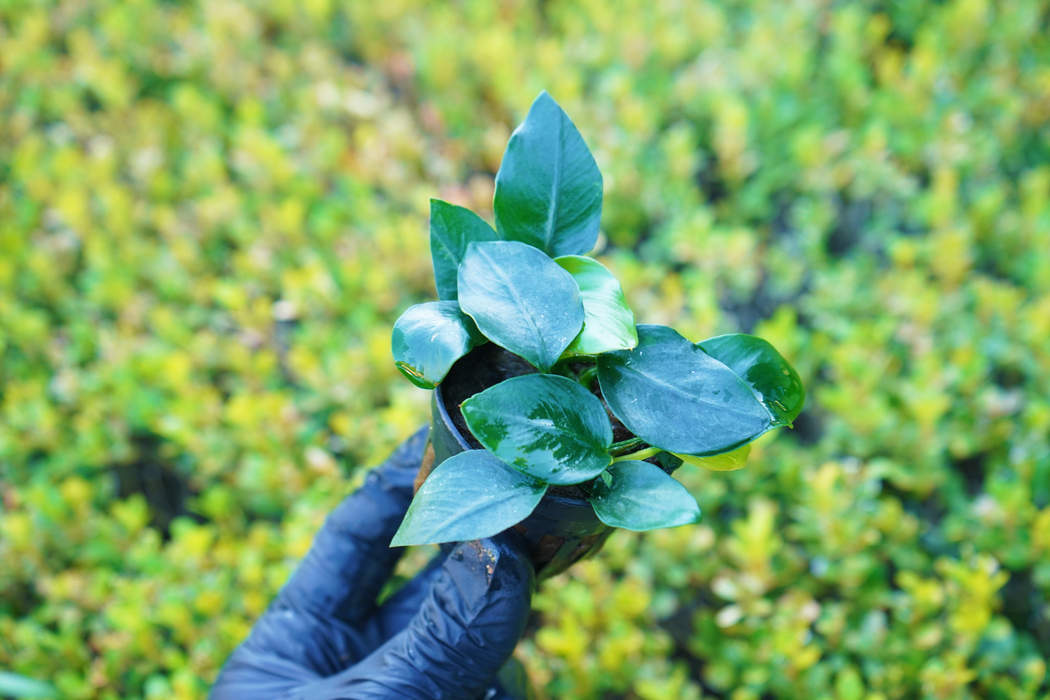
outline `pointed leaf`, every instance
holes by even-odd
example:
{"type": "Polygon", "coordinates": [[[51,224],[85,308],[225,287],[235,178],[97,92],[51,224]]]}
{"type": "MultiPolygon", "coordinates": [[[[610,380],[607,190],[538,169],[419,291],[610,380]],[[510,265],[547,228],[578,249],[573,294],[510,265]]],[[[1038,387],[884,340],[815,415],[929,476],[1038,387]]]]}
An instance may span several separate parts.
{"type": "Polygon", "coordinates": [[[502,460],[535,478],[548,483],[561,485],[581,483],[600,474],[612,461],[608,451],[612,441],[612,429],[607,415],[599,399],[577,383],[561,376],[533,374],[508,379],[464,401],[460,408],[471,432],[489,450],[502,460]]]}
{"type": "Polygon", "coordinates": [[[715,471],[729,471],[739,469],[744,467],[751,450],[750,442],[732,451],[712,456],[698,456],[682,454],[675,455],[685,462],[692,465],[715,471]]]}
{"type": "Polygon", "coordinates": [[[450,457],[433,470],[414,497],[402,523],[391,543],[391,547],[463,541],[493,536],[518,523],[529,515],[543,497],[547,486],[510,467],[488,452],[481,450],[469,450],[450,457]]]}
{"type": "Polygon", "coordinates": [[[391,344],[396,366],[415,385],[425,389],[433,389],[442,381],[453,364],[475,346],[487,341],[477,329],[473,320],[461,311],[457,302],[441,301],[415,305],[406,310],[394,325],[391,344]]]}
{"type": "Polygon", "coordinates": [[[0,697],[6,697],[19,699],[28,698],[57,698],[57,692],[50,684],[11,672],[0,671],[0,697]]]}
{"type": "Polygon", "coordinates": [[[620,284],[613,274],[598,261],[582,256],[562,256],[554,261],[572,275],[579,286],[585,314],[583,329],[565,351],[565,355],[597,355],[609,351],[630,349],[636,346],[638,341],[634,315],[627,303],[620,284]]]}
{"type": "Polygon", "coordinates": [[[603,395],[615,415],[637,436],[654,446],[676,454],[707,455],[728,451],[760,435],[772,426],[770,416],[747,385],[729,369],[673,330],[663,326],[642,325],[638,328],[639,344],[634,350],[606,353],[598,357],[598,376],[603,395]]]}
{"type": "Polygon", "coordinates": [[[584,312],[579,289],[572,276],[539,250],[522,242],[500,242],[472,243],[459,270],[459,302],[462,309],[473,318],[484,335],[502,347],[524,358],[539,369],[547,372],[583,327],[584,312]]]}
{"type": "Polygon", "coordinates": [[[630,460],[616,463],[608,469],[612,484],[607,486],[604,480],[598,481],[589,500],[600,520],[608,525],[635,531],[642,531],[665,527],[671,527],[699,522],[701,515],[699,506],[684,486],[657,466],[646,462],[630,460]]]}
{"type": "Polygon", "coordinates": [[[603,193],[602,176],[585,142],[565,112],[545,91],[533,102],[527,117],[511,136],[495,182],[494,209],[497,229],[505,240],[523,241],[548,253],[551,257],[586,253],[594,247],[598,235],[603,193]]]}
{"type": "Polygon", "coordinates": [[[758,399],[771,415],[773,426],[790,425],[802,409],[805,399],[805,391],[799,376],[794,369],[769,342],[757,337],[744,334],[729,334],[701,341],[698,345],[711,356],[726,365],[751,387],[758,399]]]}
{"type": "Polygon", "coordinates": [[[430,218],[430,243],[437,293],[441,300],[457,300],[458,267],[466,253],[467,246],[472,242],[482,242],[500,240],[497,232],[479,216],[468,209],[436,199],[431,199],[430,218]]]}

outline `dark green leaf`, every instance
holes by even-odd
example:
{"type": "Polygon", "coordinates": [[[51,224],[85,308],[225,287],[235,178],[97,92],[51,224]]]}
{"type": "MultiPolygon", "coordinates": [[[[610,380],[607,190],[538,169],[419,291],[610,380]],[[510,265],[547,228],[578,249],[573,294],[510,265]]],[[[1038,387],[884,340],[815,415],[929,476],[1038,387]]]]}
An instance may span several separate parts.
{"type": "Polygon", "coordinates": [[[406,310],[394,325],[391,344],[396,366],[408,379],[421,388],[432,389],[442,381],[453,364],[475,346],[486,342],[471,318],[462,312],[456,302],[440,301],[415,305],[406,310]]]}
{"type": "Polygon", "coordinates": [[[50,685],[44,682],[9,672],[0,671],[0,697],[7,697],[19,699],[28,698],[57,698],[57,691],[50,685]]]}
{"type": "Polygon", "coordinates": [[[538,249],[520,242],[471,243],[459,271],[459,302],[462,309],[474,319],[482,333],[502,347],[522,357],[543,371],[547,371],[579,332],[583,324],[584,312],[579,289],[572,276],[538,249]]]}
{"type": "Polygon", "coordinates": [[[797,373],[769,342],[757,337],[743,334],[728,334],[701,341],[698,345],[712,357],[729,367],[752,389],[758,399],[771,415],[773,426],[790,425],[802,409],[805,399],[805,390],[797,373]]]}
{"type": "Polygon", "coordinates": [[[443,300],[457,300],[458,267],[466,253],[467,246],[472,242],[482,242],[500,240],[497,232],[479,216],[468,209],[436,199],[431,199],[430,218],[430,245],[438,297],[443,300]]]}
{"type": "Polygon", "coordinates": [[[600,520],[610,526],[639,531],[676,526],[699,522],[701,514],[696,501],[680,483],[657,466],[646,462],[629,460],[613,464],[608,470],[611,477],[611,485],[606,485],[604,480],[597,481],[593,490],[593,495],[589,500],[600,520]]]}
{"type": "Polygon", "coordinates": [[[739,469],[744,467],[751,450],[750,442],[737,449],[717,455],[707,456],[698,456],[682,454],[675,455],[685,462],[692,465],[715,471],[729,471],[739,469]]]}
{"type": "Polygon", "coordinates": [[[482,444],[499,458],[535,478],[551,484],[577,484],[593,478],[603,471],[611,461],[608,449],[612,441],[612,429],[607,415],[599,399],[575,382],[561,376],[534,374],[508,379],[464,401],[461,408],[469,429],[482,444]]]}
{"type": "Polygon", "coordinates": [[[548,253],[551,257],[586,253],[594,247],[598,235],[603,193],[602,176],[585,142],[565,112],[546,92],[542,92],[533,103],[526,119],[512,134],[495,181],[494,210],[497,229],[505,240],[523,241],[548,253]]]}
{"type": "Polygon", "coordinates": [[[562,256],[554,261],[571,274],[579,286],[585,314],[583,329],[564,352],[568,355],[597,355],[609,351],[630,349],[636,346],[638,341],[634,315],[626,301],[620,284],[612,273],[599,262],[590,258],[579,256],[562,256]]]}
{"type": "Polygon", "coordinates": [[[426,479],[413,499],[402,523],[390,546],[402,546],[453,542],[489,537],[517,524],[531,513],[542,498],[547,487],[499,460],[492,454],[482,450],[469,450],[455,455],[441,463],[426,479]]]}
{"type": "Polygon", "coordinates": [[[727,367],[670,328],[638,325],[639,343],[633,350],[607,353],[598,357],[599,380],[603,395],[615,415],[636,435],[652,445],[676,454],[709,455],[731,450],[763,433],[772,426],[770,416],[747,385],[727,367]]]}

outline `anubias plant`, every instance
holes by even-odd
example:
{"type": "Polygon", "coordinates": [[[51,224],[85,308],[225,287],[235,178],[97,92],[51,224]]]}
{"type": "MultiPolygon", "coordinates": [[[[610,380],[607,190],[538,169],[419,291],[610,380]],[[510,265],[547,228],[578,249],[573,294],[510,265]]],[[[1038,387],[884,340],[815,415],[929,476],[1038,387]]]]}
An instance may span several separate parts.
{"type": "Polygon", "coordinates": [[[797,373],[767,341],[746,334],[729,334],[693,343],[669,327],[637,324],[615,276],[598,261],[584,256],[597,242],[603,195],[603,178],[584,140],[560,106],[544,91],[533,103],[525,121],[512,134],[496,178],[494,201],[495,228],[470,210],[432,199],[430,241],[439,301],[411,306],[393,326],[392,349],[397,367],[417,386],[433,390],[456,362],[478,344],[492,342],[530,362],[540,372],[509,378],[464,401],[460,408],[469,430],[486,449],[462,451],[438,465],[420,487],[393,542],[395,546],[464,540],[493,535],[527,518],[550,487],[577,486],[604,524],[638,531],[697,522],[701,512],[693,496],[653,458],[669,452],[687,463],[721,471],[743,467],[754,439],[773,428],[790,424],[802,408],[805,393],[797,373]],[[610,413],[634,435],[614,443],[610,413]]]}

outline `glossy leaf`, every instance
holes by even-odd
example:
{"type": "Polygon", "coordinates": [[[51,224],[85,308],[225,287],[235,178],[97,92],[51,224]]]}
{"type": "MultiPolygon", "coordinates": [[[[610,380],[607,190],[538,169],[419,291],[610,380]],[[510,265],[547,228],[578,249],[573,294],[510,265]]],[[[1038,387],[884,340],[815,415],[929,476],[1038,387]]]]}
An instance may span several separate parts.
{"type": "Polygon", "coordinates": [[[598,376],[603,395],[614,414],[636,435],[652,445],[676,454],[707,455],[728,451],[760,435],[771,427],[770,416],[747,385],[729,369],[672,329],[662,326],[638,326],[639,344],[632,350],[607,353],[598,357],[598,376]]]}
{"type": "Polygon", "coordinates": [[[462,312],[456,302],[440,301],[415,305],[406,310],[394,325],[391,344],[396,367],[415,385],[425,389],[433,389],[442,381],[454,363],[472,348],[487,341],[471,318],[462,312]]]}
{"type": "Polygon", "coordinates": [[[744,334],[729,334],[712,338],[697,344],[707,353],[733,370],[754,392],[756,396],[769,413],[774,426],[790,425],[802,409],[805,399],[805,391],[798,374],[769,342],[757,337],[744,334]]]}
{"type": "Polygon", "coordinates": [[[18,699],[39,698],[57,698],[57,691],[50,685],[44,682],[9,672],[0,671],[0,697],[5,697],[18,699]]]}
{"type": "Polygon", "coordinates": [[[390,546],[403,546],[462,541],[492,536],[518,523],[531,513],[544,495],[546,486],[504,463],[490,453],[482,450],[466,450],[444,461],[428,476],[413,499],[402,523],[390,546]]]}
{"type": "Polygon", "coordinates": [[[613,438],[610,422],[601,401],[579,384],[561,376],[533,374],[512,378],[495,385],[463,402],[461,409],[471,433],[489,450],[502,460],[535,478],[551,484],[577,484],[598,476],[610,463],[609,447],[613,438]]]}
{"type": "Polygon", "coordinates": [[[586,253],[593,248],[597,239],[602,208],[603,186],[602,176],[584,140],[565,112],[546,92],[542,92],[533,103],[525,120],[512,134],[495,181],[494,208],[497,228],[503,239],[525,242],[547,252],[551,257],[586,253]]]}
{"type": "Polygon", "coordinates": [[[541,370],[547,371],[576,336],[583,326],[584,312],[578,286],[572,276],[539,250],[520,242],[471,243],[459,271],[459,302],[462,309],[473,318],[482,333],[502,347],[522,357],[541,370]]]}
{"type": "Polygon", "coordinates": [[[683,454],[675,455],[687,463],[696,466],[715,471],[729,471],[739,469],[745,466],[751,450],[750,442],[732,451],[710,456],[698,456],[683,454]]]}
{"type": "Polygon", "coordinates": [[[579,287],[585,315],[583,329],[565,351],[565,355],[594,355],[615,350],[625,350],[635,347],[638,341],[634,314],[627,304],[621,285],[612,273],[598,261],[582,256],[562,256],[554,261],[571,274],[579,287]]]}
{"type": "Polygon", "coordinates": [[[613,464],[608,471],[611,478],[608,484],[604,479],[596,482],[590,502],[600,520],[610,526],[639,531],[676,526],[699,522],[701,515],[699,506],[684,486],[657,466],[643,461],[629,460],[613,464]]]}
{"type": "Polygon", "coordinates": [[[469,243],[500,240],[497,232],[479,216],[468,209],[436,199],[430,199],[430,245],[438,297],[443,300],[457,300],[458,268],[464,257],[469,243]]]}

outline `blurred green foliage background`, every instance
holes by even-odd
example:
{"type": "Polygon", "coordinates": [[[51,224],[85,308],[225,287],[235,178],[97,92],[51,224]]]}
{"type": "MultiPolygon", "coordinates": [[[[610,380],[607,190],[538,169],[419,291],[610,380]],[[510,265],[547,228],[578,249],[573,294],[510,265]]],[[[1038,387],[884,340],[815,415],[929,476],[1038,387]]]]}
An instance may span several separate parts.
{"type": "MultiPolygon", "coordinates": [[[[796,428],[761,440],[745,471],[679,473],[704,508],[705,525],[642,534],[617,532],[601,555],[544,585],[534,624],[518,649],[540,698],[797,698],[1047,698],[1050,608],[1050,4],[1044,1],[598,0],[0,0],[0,669],[52,682],[63,698],[203,698],[218,669],[303,555],[327,512],[387,453],[428,418],[428,395],[399,377],[389,354],[390,327],[404,307],[434,298],[427,240],[428,199],[435,195],[490,215],[493,176],[510,133],[540,89],[548,89],[574,119],[606,176],[603,261],[620,277],[640,322],[671,324],[695,340],[734,330],[764,335],[800,370],[810,395],[796,428]]],[[[405,572],[429,554],[411,554],[405,572]]]]}

